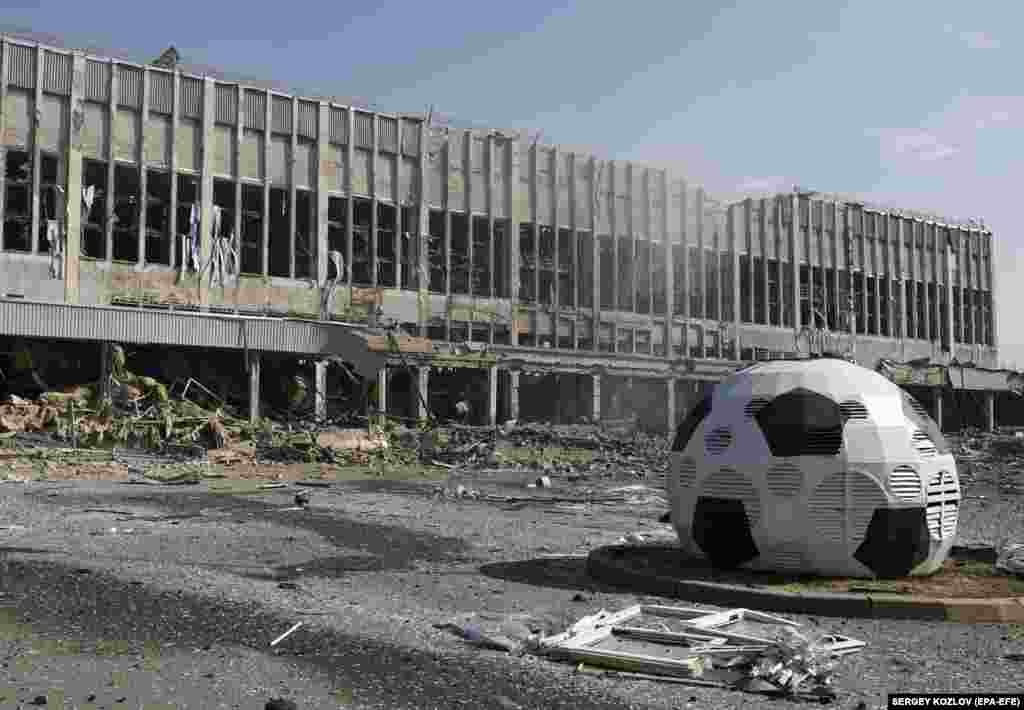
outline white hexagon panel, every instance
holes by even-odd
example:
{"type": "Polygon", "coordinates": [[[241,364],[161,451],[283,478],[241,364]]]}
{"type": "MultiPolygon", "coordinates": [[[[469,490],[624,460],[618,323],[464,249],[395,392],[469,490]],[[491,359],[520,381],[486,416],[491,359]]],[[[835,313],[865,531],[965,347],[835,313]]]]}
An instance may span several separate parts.
{"type": "Polygon", "coordinates": [[[895,577],[936,572],[950,552],[956,531],[960,489],[955,462],[942,433],[919,402],[880,374],[838,358],[819,359],[759,363],[729,376],[691,410],[676,432],[668,485],[674,526],[685,551],[706,556],[715,566],[802,572],[834,576],[895,577]]]}

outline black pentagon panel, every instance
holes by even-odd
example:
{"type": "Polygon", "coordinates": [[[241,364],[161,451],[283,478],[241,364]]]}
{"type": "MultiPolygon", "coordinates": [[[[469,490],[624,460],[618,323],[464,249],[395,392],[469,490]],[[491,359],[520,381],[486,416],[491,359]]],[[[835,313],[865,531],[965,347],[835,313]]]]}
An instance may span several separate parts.
{"type": "Polygon", "coordinates": [[[773,455],[779,457],[809,456],[836,456],[842,447],[844,421],[840,405],[831,398],[804,388],[796,388],[778,396],[756,413],[755,419],[763,433],[773,455]]]}
{"type": "Polygon", "coordinates": [[[749,521],[743,502],[735,499],[700,496],[697,501],[694,512],[692,533],[693,539],[715,567],[727,569],[734,568],[757,557],[759,552],[752,535],[749,521]]]}
{"type": "Polygon", "coordinates": [[[864,538],[853,557],[870,569],[878,577],[907,577],[913,569],[928,557],[930,550],[930,541],[927,526],[925,509],[921,507],[899,509],[881,508],[875,509],[864,538]]]}
{"type": "Polygon", "coordinates": [[[903,390],[902,395],[903,410],[906,417],[925,433],[934,445],[938,454],[946,454],[951,452],[951,448],[938,426],[921,403],[909,393],[903,390]]]}
{"type": "Polygon", "coordinates": [[[671,451],[683,451],[687,446],[694,433],[700,424],[711,412],[711,396],[705,396],[693,408],[677,429],[676,435],[671,451]]]}

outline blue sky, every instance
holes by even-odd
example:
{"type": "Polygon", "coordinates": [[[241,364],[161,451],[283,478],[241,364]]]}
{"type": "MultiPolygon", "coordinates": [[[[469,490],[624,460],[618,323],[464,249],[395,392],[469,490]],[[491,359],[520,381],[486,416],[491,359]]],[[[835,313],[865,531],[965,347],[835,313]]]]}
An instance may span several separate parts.
{"type": "Polygon", "coordinates": [[[1024,177],[1020,137],[1024,128],[1024,96],[1020,75],[1024,54],[1016,37],[1024,23],[1024,3],[947,1],[763,2],[597,1],[555,4],[528,0],[506,3],[448,1],[351,3],[320,2],[274,5],[183,0],[167,3],[113,2],[71,3],[6,0],[2,23],[63,36],[76,44],[118,48],[145,60],[173,43],[189,63],[207,64],[312,92],[362,97],[389,111],[418,112],[433,104],[439,112],[486,125],[543,131],[543,142],[593,150],[603,157],[635,160],[680,171],[721,197],[802,187],[857,195],[884,204],[984,219],[997,237],[998,321],[1002,360],[1024,367],[1024,319],[1016,318],[1016,308],[1024,299],[1024,279],[1015,278],[1015,266],[1024,252],[1015,205],[1024,177]]]}

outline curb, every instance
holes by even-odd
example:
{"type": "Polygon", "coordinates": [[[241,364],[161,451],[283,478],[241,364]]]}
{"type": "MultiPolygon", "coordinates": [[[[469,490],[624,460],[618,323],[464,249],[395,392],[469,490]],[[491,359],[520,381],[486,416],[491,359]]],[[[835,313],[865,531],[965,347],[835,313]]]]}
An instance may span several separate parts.
{"type": "Polygon", "coordinates": [[[1024,597],[1012,597],[983,599],[961,598],[913,598],[892,594],[876,594],[779,592],[748,586],[684,579],[662,574],[637,571],[622,558],[644,548],[614,545],[595,549],[587,556],[587,572],[593,579],[616,586],[628,586],[637,591],[658,596],[682,598],[694,602],[753,609],[770,612],[845,617],[903,619],[965,623],[1024,623],[1024,597]]]}

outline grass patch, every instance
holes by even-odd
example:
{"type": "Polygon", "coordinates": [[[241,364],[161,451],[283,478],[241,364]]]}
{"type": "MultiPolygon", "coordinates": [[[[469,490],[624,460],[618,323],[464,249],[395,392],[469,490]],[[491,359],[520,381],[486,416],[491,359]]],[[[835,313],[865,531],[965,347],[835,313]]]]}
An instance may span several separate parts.
{"type": "Polygon", "coordinates": [[[585,465],[591,463],[594,459],[594,452],[588,449],[561,447],[515,447],[513,448],[498,448],[495,453],[499,462],[507,464],[533,465],[554,464],[585,465]]]}

